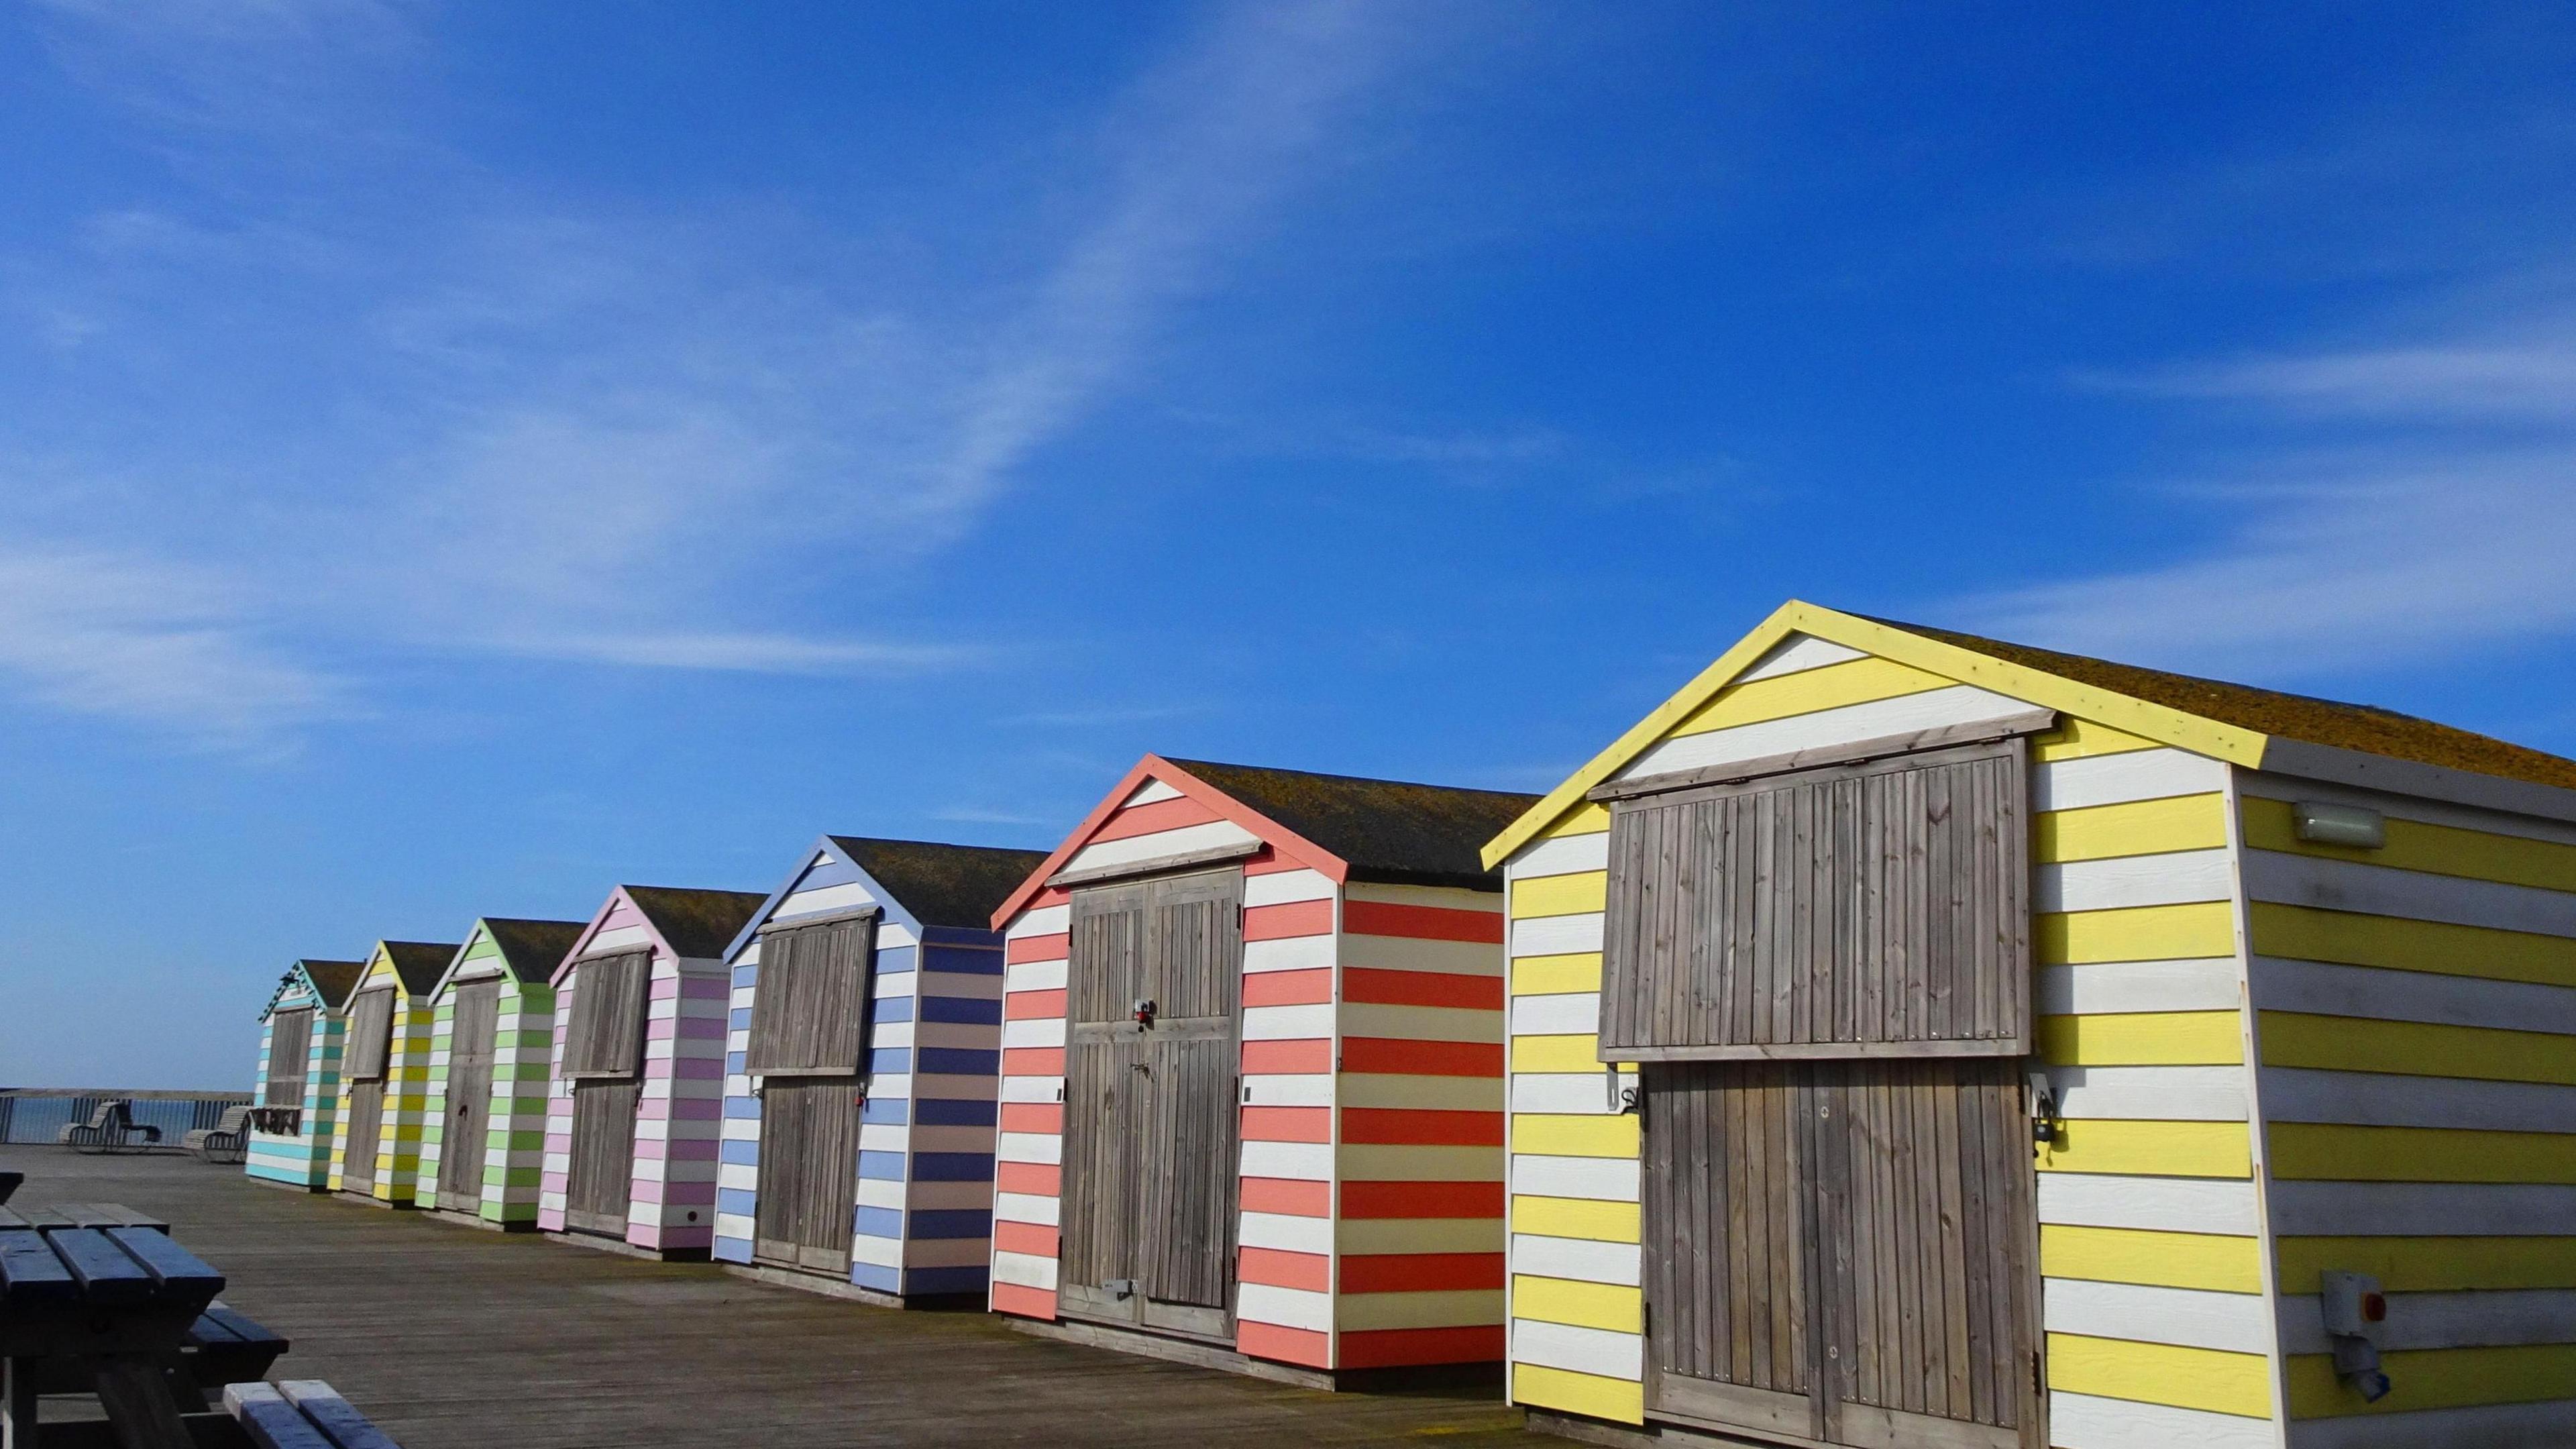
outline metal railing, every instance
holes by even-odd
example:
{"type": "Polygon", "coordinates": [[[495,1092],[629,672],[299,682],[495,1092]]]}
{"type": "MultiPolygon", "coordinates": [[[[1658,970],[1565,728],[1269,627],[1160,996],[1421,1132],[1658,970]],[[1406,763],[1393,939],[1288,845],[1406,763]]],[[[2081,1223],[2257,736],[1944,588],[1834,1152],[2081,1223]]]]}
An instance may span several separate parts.
{"type": "Polygon", "coordinates": [[[12,1145],[53,1145],[64,1126],[87,1121],[104,1102],[127,1101],[130,1119],[136,1126],[158,1126],[164,1146],[177,1147],[188,1131],[215,1127],[227,1108],[252,1102],[251,1092],[202,1092],[163,1090],[0,1088],[0,1142],[12,1145]]]}

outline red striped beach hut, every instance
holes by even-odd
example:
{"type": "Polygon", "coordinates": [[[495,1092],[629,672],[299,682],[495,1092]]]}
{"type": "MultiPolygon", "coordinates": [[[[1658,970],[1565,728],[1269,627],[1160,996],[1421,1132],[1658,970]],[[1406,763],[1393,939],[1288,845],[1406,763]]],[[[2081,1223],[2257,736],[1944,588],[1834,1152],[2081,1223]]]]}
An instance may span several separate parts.
{"type": "Polygon", "coordinates": [[[995,914],[1007,957],[991,1306],[1037,1332],[1327,1387],[1350,1371],[1499,1360],[1504,1324],[1504,921],[1500,879],[1479,863],[1478,846],[1533,801],[1528,796],[1146,756],[995,914]]]}

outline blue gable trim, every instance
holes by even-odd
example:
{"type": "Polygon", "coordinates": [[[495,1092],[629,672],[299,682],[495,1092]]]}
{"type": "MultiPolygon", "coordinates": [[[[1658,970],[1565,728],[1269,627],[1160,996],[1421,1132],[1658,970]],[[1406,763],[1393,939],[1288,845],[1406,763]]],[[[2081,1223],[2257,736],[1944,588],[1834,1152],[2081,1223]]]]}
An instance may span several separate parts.
{"type": "Polygon", "coordinates": [[[884,921],[899,923],[918,936],[921,924],[903,905],[837,847],[829,835],[820,837],[797,857],[795,866],[726,949],[724,959],[731,964],[756,937],[760,926],[771,919],[783,900],[811,877],[816,885],[859,882],[879,901],[884,921]],[[818,863],[817,856],[828,858],[818,863]]]}

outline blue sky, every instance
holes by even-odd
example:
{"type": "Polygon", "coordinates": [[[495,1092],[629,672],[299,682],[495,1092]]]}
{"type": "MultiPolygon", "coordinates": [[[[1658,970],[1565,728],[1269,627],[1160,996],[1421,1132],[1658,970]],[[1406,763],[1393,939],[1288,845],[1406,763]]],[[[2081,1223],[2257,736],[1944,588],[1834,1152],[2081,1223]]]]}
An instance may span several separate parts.
{"type": "Polygon", "coordinates": [[[39,0],[0,17],[0,1076],[0,1082],[242,1086],[266,989],[293,956],[357,956],[377,937],[455,940],[478,914],[586,917],[616,881],[767,889],[819,831],[1049,845],[1142,750],[1528,790],[1547,787],[1787,596],[2406,709],[2576,752],[2576,261],[2576,24],[2561,7],[2273,5],[2090,16],[2059,7],[1425,4],[460,7],[373,0],[39,0]]]}

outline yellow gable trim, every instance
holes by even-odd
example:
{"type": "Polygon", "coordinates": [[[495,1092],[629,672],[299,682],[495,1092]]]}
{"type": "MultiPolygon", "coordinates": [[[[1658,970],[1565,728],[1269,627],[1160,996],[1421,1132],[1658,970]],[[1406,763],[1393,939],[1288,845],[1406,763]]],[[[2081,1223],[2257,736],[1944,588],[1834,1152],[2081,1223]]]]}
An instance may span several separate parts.
{"type": "Polygon", "coordinates": [[[1488,869],[1496,868],[1570,810],[1584,804],[1583,796],[1655,744],[1790,635],[1803,634],[2109,726],[2147,740],[2250,767],[2259,766],[2267,739],[2260,733],[2125,696],[1816,605],[1791,600],[1484,846],[1481,858],[1488,869]]]}

